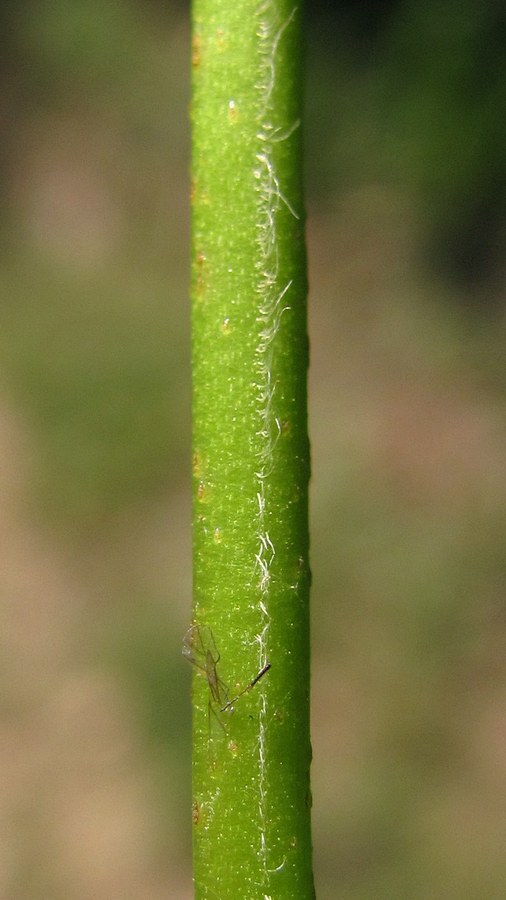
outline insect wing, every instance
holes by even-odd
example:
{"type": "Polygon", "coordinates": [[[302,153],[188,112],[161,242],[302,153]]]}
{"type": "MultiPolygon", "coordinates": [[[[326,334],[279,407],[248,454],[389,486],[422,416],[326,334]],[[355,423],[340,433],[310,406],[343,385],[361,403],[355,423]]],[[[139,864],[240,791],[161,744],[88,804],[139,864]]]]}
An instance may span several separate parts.
{"type": "Polygon", "coordinates": [[[205,673],[207,672],[210,663],[215,665],[219,661],[219,657],[211,630],[206,626],[200,626],[194,623],[186,633],[183,640],[182,654],[191,664],[205,673]]]}
{"type": "Polygon", "coordinates": [[[216,703],[221,706],[226,702],[228,695],[227,687],[218,675],[217,667],[220,657],[211,629],[207,626],[201,626],[194,624],[188,630],[184,638],[182,652],[184,657],[206,677],[212,699],[216,703]]]}

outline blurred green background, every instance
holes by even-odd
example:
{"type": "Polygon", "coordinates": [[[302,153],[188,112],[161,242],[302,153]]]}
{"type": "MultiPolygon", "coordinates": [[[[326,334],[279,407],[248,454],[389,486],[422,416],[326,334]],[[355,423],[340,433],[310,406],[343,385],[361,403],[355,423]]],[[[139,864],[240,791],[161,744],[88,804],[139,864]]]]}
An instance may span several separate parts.
{"type": "MultiPolygon", "coordinates": [[[[456,900],[506,897],[506,394],[504,281],[506,230],[506,12],[497,1],[353,2],[307,4],[306,160],[310,283],[312,489],[314,834],[318,900],[456,900]]],[[[10,900],[153,900],[190,898],[189,674],[179,650],[190,615],[188,169],[189,29],[187,4],[157,0],[22,0],[2,6],[0,182],[3,212],[0,228],[0,618],[0,897],[10,900]]]]}

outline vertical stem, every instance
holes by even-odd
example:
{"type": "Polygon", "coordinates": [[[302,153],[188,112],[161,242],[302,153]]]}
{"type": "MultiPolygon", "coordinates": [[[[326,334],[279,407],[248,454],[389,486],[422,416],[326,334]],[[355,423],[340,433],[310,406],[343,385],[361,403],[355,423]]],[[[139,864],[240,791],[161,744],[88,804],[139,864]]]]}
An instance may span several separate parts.
{"type": "Polygon", "coordinates": [[[195,664],[193,746],[194,869],[197,898],[235,900],[312,898],[309,768],[309,588],[307,490],[309,470],[306,393],[307,347],[306,324],[306,274],[301,181],[301,8],[291,0],[194,0],[192,53],[193,307],[194,610],[185,652],[195,664]],[[228,709],[226,703],[250,686],[228,709]],[[271,664],[254,685],[255,677],[271,664]]]}

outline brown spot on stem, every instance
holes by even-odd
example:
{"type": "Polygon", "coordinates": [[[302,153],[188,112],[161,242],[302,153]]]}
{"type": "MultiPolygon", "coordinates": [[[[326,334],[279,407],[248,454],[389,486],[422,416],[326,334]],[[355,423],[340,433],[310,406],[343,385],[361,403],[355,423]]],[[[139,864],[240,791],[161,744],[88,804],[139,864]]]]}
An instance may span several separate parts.
{"type": "Polygon", "coordinates": [[[196,67],[200,66],[202,57],[202,40],[199,34],[195,33],[192,37],[191,50],[191,58],[192,66],[196,67]]]}
{"type": "Polygon", "coordinates": [[[197,296],[202,297],[205,291],[206,257],[204,253],[199,251],[196,255],[196,286],[197,296]]]}

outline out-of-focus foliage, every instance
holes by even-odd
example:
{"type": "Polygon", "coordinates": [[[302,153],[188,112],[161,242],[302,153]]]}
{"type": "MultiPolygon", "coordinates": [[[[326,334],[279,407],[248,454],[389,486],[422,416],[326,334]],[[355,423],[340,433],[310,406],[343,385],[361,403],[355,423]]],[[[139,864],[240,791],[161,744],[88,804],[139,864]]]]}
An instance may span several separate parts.
{"type": "Polygon", "coordinates": [[[88,528],[97,517],[172,485],[188,444],[188,317],[186,312],[187,206],[184,176],[187,130],[185,117],[188,86],[184,63],[181,22],[162,10],[125,3],[62,2],[49,5],[22,3],[12,15],[16,26],[16,52],[6,90],[11,130],[6,130],[6,188],[12,214],[3,234],[4,317],[1,338],[5,375],[12,375],[37,425],[47,468],[41,477],[45,508],[88,528]],[[171,56],[171,43],[177,46],[177,60],[171,56]],[[167,346],[169,332],[175,339],[167,346]]]}
{"type": "MultiPolygon", "coordinates": [[[[504,360],[505,128],[504,8],[497,2],[347,3],[308,5],[308,68],[306,138],[312,361],[311,374],[315,848],[319,900],[404,897],[437,900],[504,896],[505,890],[506,577],[506,385],[504,360]]],[[[188,743],[187,675],[177,647],[189,613],[189,447],[188,168],[189,32],[185,5],[135,0],[63,0],[50,4],[27,2],[3,5],[0,179],[4,211],[0,228],[1,358],[2,393],[28,444],[29,491],[19,508],[3,503],[3,533],[23,548],[8,557],[1,589],[7,620],[3,704],[10,788],[5,798],[0,895],[18,899],[188,896],[189,860],[186,759],[188,743]],[[41,534],[58,552],[33,551],[41,534]]],[[[0,444],[14,482],[18,457],[0,444]]]]}
{"type": "MultiPolygon", "coordinates": [[[[308,108],[319,116],[310,121],[317,136],[324,121],[338,123],[320,149],[323,165],[333,188],[378,181],[399,187],[415,205],[426,230],[426,264],[435,263],[447,276],[461,279],[463,288],[470,282],[473,290],[482,279],[496,281],[503,271],[506,179],[506,123],[499,111],[506,104],[506,13],[502,3],[471,0],[423,4],[408,1],[379,4],[329,4],[319,21],[309,78],[320,101],[308,108]],[[321,69],[326,77],[322,91],[321,69]]],[[[318,171],[309,166],[318,186],[318,171]]]]}

